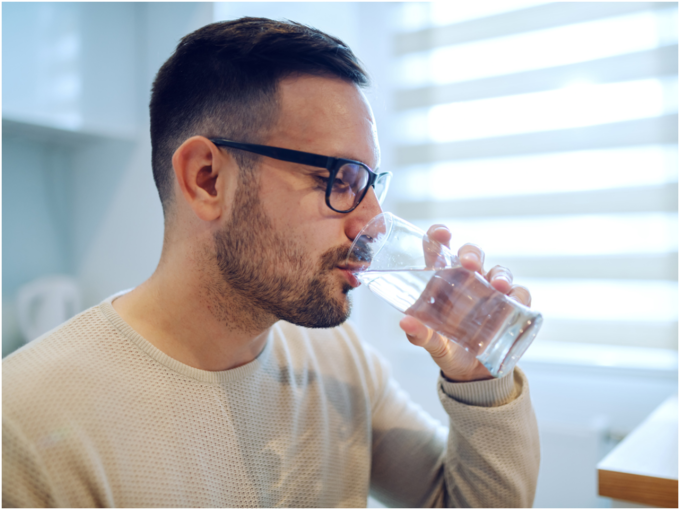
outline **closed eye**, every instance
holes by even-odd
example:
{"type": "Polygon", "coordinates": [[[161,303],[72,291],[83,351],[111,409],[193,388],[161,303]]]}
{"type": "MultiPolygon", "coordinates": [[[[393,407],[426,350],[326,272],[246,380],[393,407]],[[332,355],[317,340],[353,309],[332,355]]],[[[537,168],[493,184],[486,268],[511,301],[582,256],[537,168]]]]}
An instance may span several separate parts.
{"type": "Polygon", "coordinates": [[[344,192],[349,188],[349,184],[343,181],[342,179],[337,178],[334,180],[333,187],[333,192],[344,192]]]}
{"type": "Polygon", "coordinates": [[[318,188],[323,190],[325,192],[327,188],[329,179],[329,177],[325,177],[321,175],[314,175],[313,177],[315,182],[316,182],[318,188]]]}

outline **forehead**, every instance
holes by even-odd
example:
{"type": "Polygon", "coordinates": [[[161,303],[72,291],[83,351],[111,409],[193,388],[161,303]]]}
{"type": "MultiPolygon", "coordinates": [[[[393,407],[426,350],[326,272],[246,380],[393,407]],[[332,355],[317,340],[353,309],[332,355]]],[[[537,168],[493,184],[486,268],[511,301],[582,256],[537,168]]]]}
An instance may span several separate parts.
{"type": "Polygon", "coordinates": [[[379,152],[375,122],[371,108],[363,93],[355,84],[334,78],[306,76],[283,79],[278,88],[279,115],[276,124],[270,132],[268,144],[298,150],[336,157],[342,157],[359,160],[374,168],[379,164],[379,152]]]}

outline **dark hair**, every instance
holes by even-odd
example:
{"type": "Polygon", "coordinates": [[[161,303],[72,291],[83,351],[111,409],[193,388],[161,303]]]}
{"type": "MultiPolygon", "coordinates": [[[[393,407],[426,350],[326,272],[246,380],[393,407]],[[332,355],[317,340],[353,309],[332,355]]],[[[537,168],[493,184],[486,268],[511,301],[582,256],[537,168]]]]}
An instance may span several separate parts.
{"type": "MultiPolygon", "coordinates": [[[[315,29],[295,22],[246,17],[236,20],[209,24],[182,38],[175,52],[161,67],[153,84],[150,105],[150,122],[153,174],[165,215],[172,198],[173,173],[171,159],[176,149],[188,138],[195,135],[230,138],[239,141],[257,143],[278,117],[276,94],[278,82],[291,75],[302,74],[337,77],[364,87],[370,83],[367,74],[352,51],[340,40],[315,29]]],[[[252,158],[241,151],[234,151],[234,156],[242,169],[252,163],[252,158]]]]}

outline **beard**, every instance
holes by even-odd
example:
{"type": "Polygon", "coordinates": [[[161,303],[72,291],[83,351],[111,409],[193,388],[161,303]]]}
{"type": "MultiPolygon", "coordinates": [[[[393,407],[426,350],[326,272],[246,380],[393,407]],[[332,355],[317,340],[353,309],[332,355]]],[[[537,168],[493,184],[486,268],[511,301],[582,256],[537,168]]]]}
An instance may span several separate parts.
{"type": "Polygon", "coordinates": [[[240,177],[232,216],[228,224],[214,235],[215,259],[222,281],[213,283],[211,293],[225,304],[221,311],[231,325],[240,329],[261,329],[271,326],[273,318],[309,328],[325,328],[334,327],[346,321],[351,311],[351,304],[347,293],[353,288],[344,280],[342,286],[342,298],[333,297],[333,290],[335,286],[334,269],[345,260],[349,248],[340,246],[325,251],[317,262],[312,261],[300,244],[294,239],[277,232],[266,215],[259,198],[257,179],[242,172],[240,177]]]}

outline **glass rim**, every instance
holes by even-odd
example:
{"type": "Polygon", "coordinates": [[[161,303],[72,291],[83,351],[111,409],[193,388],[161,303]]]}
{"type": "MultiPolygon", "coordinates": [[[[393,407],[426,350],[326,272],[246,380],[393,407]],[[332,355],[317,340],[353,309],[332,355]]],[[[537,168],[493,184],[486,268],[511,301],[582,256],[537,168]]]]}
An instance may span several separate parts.
{"type": "Polygon", "coordinates": [[[384,247],[392,231],[394,223],[394,214],[388,211],[385,211],[373,217],[359,232],[354,239],[348,251],[345,261],[345,266],[352,269],[353,272],[360,272],[364,271],[370,267],[372,261],[384,247]],[[366,231],[377,222],[382,220],[385,221],[386,230],[380,238],[374,238],[368,243],[372,246],[378,246],[378,250],[372,251],[372,256],[370,261],[360,261],[350,260],[350,256],[354,251],[358,243],[362,241],[366,231]],[[358,266],[356,262],[359,262],[358,266]]]}

